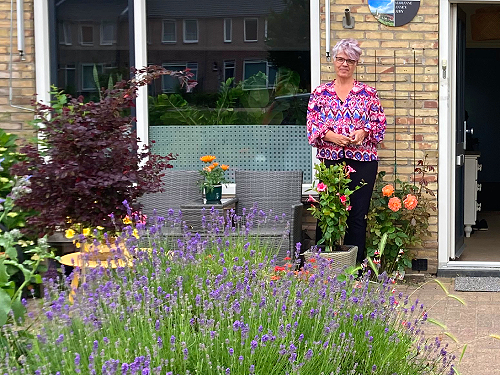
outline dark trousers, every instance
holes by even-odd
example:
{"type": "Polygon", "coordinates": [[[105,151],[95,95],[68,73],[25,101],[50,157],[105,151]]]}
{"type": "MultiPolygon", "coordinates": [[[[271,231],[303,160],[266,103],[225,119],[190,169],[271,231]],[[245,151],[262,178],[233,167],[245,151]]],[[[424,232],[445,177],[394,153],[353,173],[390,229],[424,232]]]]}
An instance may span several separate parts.
{"type": "MultiPolygon", "coordinates": [[[[366,227],[367,225],[366,218],[369,208],[374,185],[376,178],[378,166],[378,161],[361,161],[344,158],[337,160],[332,160],[324,159],[325,166],[335,165],[344,162],[356,171],[350,175],[351,181],[348,188],[353,189],[362,182],[367,183],[362,187],[350,196],[350,203],[352,207],[347,220],[347,229],[343,244],[350,245],[354,245],[358,246],[357,261],[362,262],[365,258],[366,227]]],[[[316,241],[322,238],[322,232],[318,225],[316,227],[316,241]]]]}

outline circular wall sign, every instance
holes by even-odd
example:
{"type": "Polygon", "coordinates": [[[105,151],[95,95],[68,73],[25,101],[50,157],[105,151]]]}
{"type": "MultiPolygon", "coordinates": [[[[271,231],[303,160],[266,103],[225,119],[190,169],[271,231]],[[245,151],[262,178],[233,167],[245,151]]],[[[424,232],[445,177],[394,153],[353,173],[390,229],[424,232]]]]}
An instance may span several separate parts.
{"type": "Polygon", "coordinates": [[[401,26],[407,24],[414,18],[418,11],[420,4],[420,0],[410,0],[406,1],[400,0],[368,0],[368,5],[371,12],[376,19],[381,23],[388,26],[401,26]]]}

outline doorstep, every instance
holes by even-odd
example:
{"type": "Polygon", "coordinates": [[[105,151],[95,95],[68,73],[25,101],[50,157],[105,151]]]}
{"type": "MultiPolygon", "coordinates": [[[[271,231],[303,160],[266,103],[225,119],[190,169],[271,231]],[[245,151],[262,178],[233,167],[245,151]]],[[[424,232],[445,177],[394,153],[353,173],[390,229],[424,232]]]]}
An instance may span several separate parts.
{"type": "Polygon", "coordinates": [[[438,277],[454,277],[458,276],[481,277],[500,277],[500,262],[476,262],[454,261],[443,267],[438,267],[437,274],[438,277]]]}

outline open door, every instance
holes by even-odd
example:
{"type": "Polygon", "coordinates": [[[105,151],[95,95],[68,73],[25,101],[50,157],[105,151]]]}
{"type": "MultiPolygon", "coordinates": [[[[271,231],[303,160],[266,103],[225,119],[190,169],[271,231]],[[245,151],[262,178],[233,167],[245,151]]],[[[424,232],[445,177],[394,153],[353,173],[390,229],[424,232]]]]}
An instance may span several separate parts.
{"type": "Polygon", "coordinates": [[[450,257],[453,259],[460,257],[465,247],[464,238],[464,173],[466,128],[465,115],[465,59],[466,37],[466,13],[455,4],[456,14],[456,67],[455,71],[456,75],[455,96],[456,100],[455,107],[455,123],[456,145],[455,156],[456,154],[455,179],[455,255],[450,257]]]}

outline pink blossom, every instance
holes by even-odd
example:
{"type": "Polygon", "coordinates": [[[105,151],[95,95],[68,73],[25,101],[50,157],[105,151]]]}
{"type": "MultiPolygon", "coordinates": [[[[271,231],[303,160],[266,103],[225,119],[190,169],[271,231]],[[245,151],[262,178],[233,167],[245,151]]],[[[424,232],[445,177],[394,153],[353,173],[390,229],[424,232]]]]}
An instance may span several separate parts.
{"type": "Polygon", "coordinates": [[[341,203],[345,204],[346,200],[347,202],[347,197],[345,195],[341,195],[343,196],[340,196],[340,199],[341,203]]]}
{"type": "Polygon", "coordinates": [[[323,192],[327,190],[327,185],[326,185],[322,182],[321,182],[317,185],[316,190],[319,192],[323,192]]]}
{"type": "Polygon", "coordinates": [[[316,203],[318,201],[311,195],[309,195],[308,202],[312,202],[316,203]]]}
{"type": "Polygon", "coordinates": [[[353,208],[352,207],[350,204],[347,208],[347,211],[349,211],[353,208]]]}

